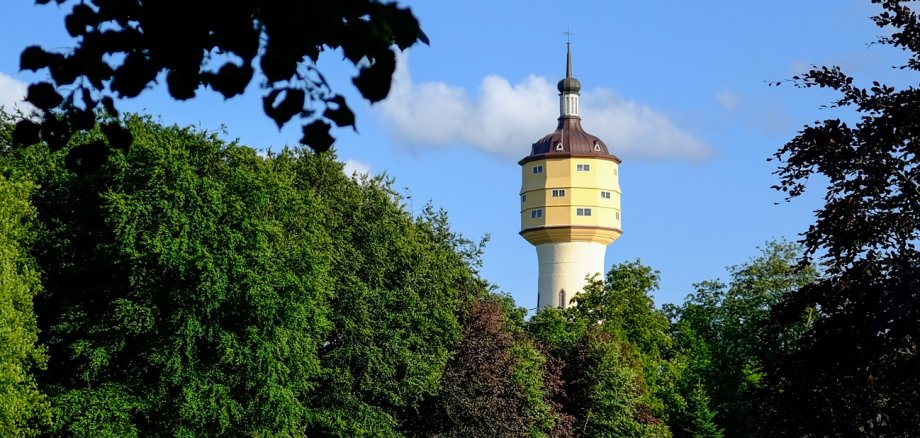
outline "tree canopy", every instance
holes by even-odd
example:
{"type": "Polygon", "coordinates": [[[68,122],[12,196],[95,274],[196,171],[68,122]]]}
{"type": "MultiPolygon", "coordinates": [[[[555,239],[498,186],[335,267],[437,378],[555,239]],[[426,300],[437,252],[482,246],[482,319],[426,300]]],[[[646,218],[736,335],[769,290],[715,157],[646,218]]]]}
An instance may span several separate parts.
{"type": "MultiPolygon", "coordinates": [[[[9,206],[14,217],[34,211],[35,238],[19,241],[41,274],[42,292],[35,297],[35,315],[26,305],[36,286],[34,274],[19,275],[28,287],[13,288],[23,330],[19,344],[35,346],[34,316],[38,316],[39,344],[48,351],[47,369],[20,377],[22,388],[30,389],[28,376],[35,376],[51,404],[52,421],[46,432],[58,436],[212,436],[236,433],[248,435],[399,435],[411,412],[437,393],[450,353],[459,342],[465,306],[483,287],[474,277],[479,248],[449,230],[445,215],[429,208],[413,218],[384,178],[349,179],[332,155],[290,150],[264,158],[249,148],[223,142],[213,135],[186,128],[161,126],[144,117],[127,117],[123,122],[136,140],[128,154],[112,154],[100,171],[81,177],[65,168],[66,150],[53,152],[41,144],[23,148],[2,148],[0,174],[36,186],[29,198],[21,185],[9,206]]],[[[41,362],[41,355],[19,345],[17,349],[41,362]]],[[[91,131],[76,142],[102,137],[101,131],[91,131]]],[[[10,125],[0,132],[8,142],[10,125]]]]}
{"type": "Polygon", "coordinates": [[[39,390],[35,378],[36,372],[43,368],[47,360],[44,349],[38,343],[38,330],[32,301],[41,288],[39,276],[34,264],[28,255],[31,219],[36,215],[29,198],[34,186],[31,182],[10,180],[0,174],[0,436],[34,436],[48,420],[46,397],[39,390]]]}
{"type": "MultiPolygon", "coordinates": [[[[920,434],[920,384],[918,347],[920,310],[920,253],[916,247],[920,234],[920,127],[917,116],[920,105],[920,90],[914,85],[901,88],[875,81],[860,82],[836,66],[821,66],[793,79],[802,88],[828,88],[840,94],[830,105],[845,114],[843,118],[831,118],[808,125],[774,155],[780,162],[778,188],[794,197],[814,188],[805,184],[813,174],[826,177],[825,203],[817,212],[817,221],[803,235],[808,256],[820,256],[830,276],[789,296],[774,309],[772,319],[785,326],[797,324],[807,312],[817,311],[814,327],[805,333],[799,346],[772,360],[767,367],[771,398],[768,411],[773,414],[767,424],[775,426],[775,433],[809,436],[845,434],[856,431],[865,436],[904,436],[920,434]],[[845,121],[855,115],[855,124],[845,121]]],[[[920,70],[920,20],[911,1],[901,0],[871,0],[882,9],[872,20],[884,31],[877,44],[903,49],[908,59],[899,68],[914,74],[920,70]]]]}

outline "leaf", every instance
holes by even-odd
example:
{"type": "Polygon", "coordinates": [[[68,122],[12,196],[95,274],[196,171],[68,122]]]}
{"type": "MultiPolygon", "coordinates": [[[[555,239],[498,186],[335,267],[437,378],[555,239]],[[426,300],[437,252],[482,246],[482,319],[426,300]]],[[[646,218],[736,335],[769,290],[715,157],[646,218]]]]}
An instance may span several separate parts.
{"type": "Polygon", "coordinates": [[[172,97],[179,100],[186,100],[195,97],[197,89],[201,81],[201,77],[198,71],[187,71],[183,69],[175,69],[168,72],[166,80],[169,92],[172,97]]]}
{"type": "Polygon", "coordinates": [[[231,62],[226,62],[219,70],[216,74],[209,74],[204,77],[210,86],[216,91],[220,92],[227,99],[243,93],[246,87],[250,82],[254,73],[253,69],[250,65],[238,66],[231,62]]]}
{"type": "Polygon", "coordinates": [[[324,117],[334,122],[339,127],[351,126],[355,128],[355,117],[353,112],[347,107],[344,96],[337,95],[332,98],[326,100],[327,103],[334,103],[337,108],[331,108],[327,107],[323,114],[324,117]]]}
{"type": "Polygon", "coordinates": [[[41,126],[41,136],[51,151],[56,151],[62,149],[69,141],[72,135],[72,130],[66,119],[58,119],[52,114],[47,114],[43,120],[41,126]]]}
{"type": "Polygon", "coordinates": [[[75,82],[77,78],[81,73],[82,67],[77,59],[72,56],[64,58],[63,56],[58,60],[49,65],[49,71],[52,78],[58,86],[71,84],[75,82]]]}
{"type": "Polygon", "coordinates": [[[399,8],[395,3],[391,3],[384,6],[384,16],[390,28],[393,32],[393,41],[402,51],[414,44],[418,39],[421,32],[418,21],[408,8],[399,8]]]}
{"type": "Polygon", "coordinates": [[[66,114],[71,126],[76,130],[89,130],[94,127],[96,119],[94,111],[90,109],[84,109],[74,108],[66,114]]]}
{"type": "Polygon", "coordinates": [[[267,96],[263,97],[263,107],[266,114],[275,121],[279,129],[295,115],[302,111],[305,101],[305,91],[298,89],[288,88],[281,90],[275,89],[267,96]],[[284,97],[276,106],[275,103],[281,92],[284,92],[284,97]]]}
{"type": "Polygon", "coordinates": [[[109,155],[109,149],[102,140],[98,140],[88,143],[82,144],[75,147],[69,151],[65,159],[66,168],[82,176],[96,171],[101,168],[106,161],[109,155]]]}
{"type": "Polygon", "coordinates": [[[418,32],[417,39],[426,45],[430,46],[430,42],[428,36],[424,33],[422,29],[419,28],[418,32]]]}
{"type": "Polygon", "coordinates": [[[390,90],[393,72],[395,71],[395,54],[387,48],[376,56],[372,65],[361,69],[358,76],[352,79],[352,83],[356,86],[363,96],[373,103],[385,99],[390,90]]]}
{"type": "Polygon", "coordinates": [[[133,137],[130,131],[123,127],[118,122],[109,122],[111,123],[106,123],[101,126],[101,130],[107,139],[110,146],[116,148],[127,151],[133,141],[133,137]]]}
{"type": "Polygon", "coordinates": [[[316,152],[327,152],[334,142],[335,139],[329,133],[331,125],[321,120],[316,120],[303,127],[303,136],[300,142],[307,145],[316,152]]]}
{"type": "Polygon", "coordinates": [[[40,126],[28,119],[23,119],[16,123],[15,127],[12,133],[13,142],[17,145],[24,146],[35,144],[40,142],[40,126]]]}
{"type": "Polygon", "coordinates": [[[65,28],[72,37],[77,37],[86,33],[87,27],[94,26],[99,23],[96,19],[96,14],[90,6],[80,3],[75,5],[71,13],[65,17],[65,28]]]}
{"type": "Polygon", "coordinates": [[[113,99],[109,96],[106,96],[101,99],[101,103],[103,107],[107,112],[110,116],[116,117],[120,114],[115,107],[113,99]]]}
{"type": "Polygon", "coordinates": [[[26,99],[25,100],[40,109],[46,111],[56,107],[63,102],[63,97],[57,92],[52,84],[47,82],[40,82],[29,86],[26,99]]]}
{"type": "Polygon", "coordinates": [[[297,59],[292,49],[286,47],[279,43],[274,39],[270,39],[265,51],[260,60],[260,67],[268,82],[272,83],[288,79],[296,73],[297,63],[297,59]]]}
{"type": "Polygon", "coordinates": [[[135,97],[139,95],[149,83],[155,79],[157,70],[147,58],[148,57],[136,52],[128,54],[125,58],[123,64],[116,69],[114,73],[110,88],[114,91],[118,93],[120,97],[135,97]]]}
{"type": "Polygon", "coordinates": [[[42,68],[45,68],[52,64],[58,58],[63,59],[63,55],[47,52],[38,46],[29,46],[23,50],[20,56],[20,69],[36,71],[42,68]]]}

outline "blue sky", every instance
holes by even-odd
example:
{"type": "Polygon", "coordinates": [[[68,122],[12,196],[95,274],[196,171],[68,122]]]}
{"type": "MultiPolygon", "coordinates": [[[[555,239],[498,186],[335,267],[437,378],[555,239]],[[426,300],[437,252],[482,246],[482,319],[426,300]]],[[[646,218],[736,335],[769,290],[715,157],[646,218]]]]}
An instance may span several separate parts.
{"type": "MultiPolygon", "coordinates": [[[[606,265],[637,259],[661,271],[661,289],[655,293],[656,303],[681,302],[697,281],[726,277],[725,267],[740,263],[757,254],[757,247],[774,238],[794,239],[808,227],[821,200],[819,191],[788,204],[770,186],[776,183],[775,164],[765,160],[805,124],[839,114],[820,107],[834,96],[823,90],[797,90],[788,83],[774,88],[766,83],[785,80],[813,65],[839,65],[865,83],[875,79],[900,79],[891,67],[903,59],[896,50],[869,44],[882,32],[869,19],[877,10],[868,0],[777,0],[762,2],[726,0],[638,2],[610,1],[470,0],[409,2],[432,44],[412,48],[401,58],[390,99],[373,107],[359,98],[349,84],[355,70],[335,52],[326,53],[319,66],[336,91],[345,94],[357,116],[359,133],[338,130],[337,152],[352,168],[391,175],[417,212],[428,201],[448,211],[454,228],[468,237],[492,236],[484,257],[483,276],[529,309],[536,305],[537,263],[535,250],[518,235],[520,170],[516,163],[537,139],[554,129],[558,110],[555,83],[565,72],[565,30],[571,30],[574,74],[583,84],[582,109],[585,130],[604,139],[612,151],[624,160],[620,170],[624,235],[607,250],[606,265]]],[[[147,91],[137,99],[120,104],[122,109],[153,114],[165,122],[226,131],[225,137],[254,147],[276,149],[299,140],[298,125],[280,130],[261,112],[261,94],[254,85],[245,95],[228,101],[206,89],[190,102],[171,102],[162,86],[147,91]]],[[[0,15],[0,104],[13,102],[24,90],[23,84],[42,76],[18,71],[19,52],[30,43],[63,50],[71,44],[63,28],[63,12],[53,5],[34,7],[30,1],[10,0],[0,15]]]]}

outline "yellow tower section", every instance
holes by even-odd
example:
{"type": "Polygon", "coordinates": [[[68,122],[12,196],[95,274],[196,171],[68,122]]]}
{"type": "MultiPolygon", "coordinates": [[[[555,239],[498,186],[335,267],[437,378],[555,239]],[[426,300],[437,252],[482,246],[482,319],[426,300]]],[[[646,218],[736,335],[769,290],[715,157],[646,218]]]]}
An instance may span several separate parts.
{"type": "Polygon", "coordinates": [[[620,188],[618,178],[620,160],[609,152],[603,141],[581,129],[578,102],[580,83],[572,77],[570,46],[567,52],[567,76],[557,84],[560,92],[560,115],[557,129],[534,143],[530,154],[518,163],[522,166],[521,209],[521,235],[536,247],[539,262],[538,307],[566,307],[577,293],[581,292],[588,276],[604,273],[604,258],[607,246],[621,235],[620,188]]]}

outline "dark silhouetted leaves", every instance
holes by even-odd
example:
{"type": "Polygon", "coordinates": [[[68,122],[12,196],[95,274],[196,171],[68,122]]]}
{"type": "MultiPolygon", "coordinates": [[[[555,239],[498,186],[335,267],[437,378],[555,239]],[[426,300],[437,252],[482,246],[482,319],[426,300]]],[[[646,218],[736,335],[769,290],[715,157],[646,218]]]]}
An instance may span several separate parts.
{"type": "Polygon", "coordinates": [[[430,42],[428,36],[419,28],[417,36],[418,40],[423,43],[430,46],[430,42]]]}
{"type": "Polygon", "coordinates": [[[133,136],[129,131],[116,122],[101,124],[101,130],[107,139],[110,146],[118,149],[127,150],[133,141],[133,136]]]}
{"type": "Polygon", "coordinates": [[[120,97],[135,97],[139,95],[149,83],[155,78],[157,71],[145,57],[145,56],[138,53],[130,53],[125,58],[124,62],[120,68],[115,71],[111,85],[112,90],[118,93],[120,97]]]}
{"type": "Polygon", "coordinates": [[[52,84],[45,82],[41,82],[36,84],[33,84],[28,87],[27,96],[25,100],[38,108],[46,111],[56,107],[63,103],[63,97],[59,94],[57,92],[52,84]]]}
{"type": "Polygon", "coordinates": [[[71,13],[65,17],[65,26],[69,34],[73,37],[77,37],[84,34],[87,30],[87,27],[95,26],[98,22],[96,19],[96,15],[92,8],[84,3],[76,4],[71,13]]]}
{"type": "MultiPolygon", "coordinates": [[[[109,114],[116,115],[115,106],[103,100],[115,95],[124,98],[135,98],[164,74],[170,95],[179,100],[194,98],[200,86],[207,86],[227,98],[244,93],[255,75],[253,66],[258,65],[263,80],[258,83],[268,97],[262,104],[266,114],[281,126],[296,117],[304,124],[304,131],[316,132],[321,138],[304,141],[325,150],[331,136],[328,130],[317,129],[313,122],[323,119],[340,127],[355,126],[354,115],[342,98],[331,90],[316,65],[325,48],[340,49],[359,72],[352,81],[362,95],[373,103],[387,97],[396,59],[390,46],[404,50],[417,42],[430,43],[410,9],[378,0],[357,0],[345,2],[301,2],[258,0],[247,2],[221,2],[206,0],[192,2],[119,0],[56,0],[58,4],[74,4],[64,21],[65,30],[75,39],[75,47],[62,53],[50,53],[37,46],[30,46],[22,52],[20,62],[22,69],[37,70],[47,68],[56,88],[70,95],[62,97],[64,105],[93,109],[101,102],[109,114]],[[283,100],[277,101],[280,93],[286,94],[283,100]]],[[[46,99],[35,97],[45,108],[57,106],[52,95],[45,93],[46,99]]],[[[85,123],[74,123],[74,129],[81,130],[85,123]]]]}
{"type": "Polygon", "coordinates": [[[384,11],[389,27],[393,32],[393,39],[398,48],[405,50],[419,40],[428,45],[427,36],[422,33],[417,20],[408,8],[399,8],[396,3],[391,3],[383,6],[384,11]]]}
{"type": "Polygon", "coordinates": [[[355,126],[355,117],[353,113],[346,105],[344,97],[340,95],[336,95],[332,99],[328,99],[326,103],[333,103],[337,106],[333,108],[328,107],[322,115],[326,118],[333,121],[338,127],[355,126]]]}
{"type": "Polygon", "coordinates": [[[190,72],[182,70],[172,70],[167,75],[167,83],[169,92],[172,97],[179,100],[186,100],[194,97],[201,80],[200,76],[198,72],[190,72]]]}
{"type": "Polygon", "coordinates": [[[100,102],[108,114],[114,117],[118,117],[119,113],[115,107],[114,103],[112,98],[108,96],[102,98],[100,102]]]}
{"type": "MultiPolygon", "coordinates": [[[[874,80],[866,89],[839,67],[815,67],[793,82],[800,88],[828,88],[839,95],[828,107],[843,114],[806,126],[773,156],[780,162],[778,188],[792,198],[825,186],[824,205],[815,212],[816,220],[802,236],[808,257],[820,255],[828,272],[828,278],[787,297],[773,309],[772,320],[782,327],[791,326],[806,318],[815,319],[814,327],[803,335],[802,341],[766,366],[769,394],[764,410],[772,436],[918,436],[920,432],[920,379],[919,370],[920,308],[920,253],[916,246],[920,238],[920,156],[918,152],[920,92],[914,85],[897,89],[874,80]],[[814,188],[814,176],[825,182],[814,188]]],[[[913,10],[917,3],[905,0],[873,0],[883,11],[871,19],[882,29],[878,44],[903,49],[909,58],[900,68],[915,76],[920,70],[920,16],[913,10]]]]}
{"type": "Polygon", "coordinates": [[[301,142],[309,146],[318,152],[324,152],[328,150],[334,142],[334,138],[329,133],[331,126],[327,123],[321,120],[316,120],[303,128],[303,135],[301,142]]]}
{"type": "Polygon", "coordinates": [[[81,73],[81,66],[78,61],[78,60],[72,57],[66,58],[61,57],[60,59],[54,59],[52,64],[49,65],[49,70],[51,77],[58,86],[67,85],[74,83],[81,73]]]}
{"type": "Polygon", "coordinates": [[[57,60],[62,60],[64,59],[63,55],[46,52],[38,46],[30,46],[23,50],[20,57],[20,68],[24,70],[29,70],[36,71],[43,68],[46,68],[57,60]]]}
{"type": "Polygon", "coordinates": [[[40,126],[30,120],[24,119],[16,123],[15,127],[12,134],[14,143],[18,145],[30,145],[38,143],[40,140],[39,131],[40,133],[40,126]]]}
{"type": "Polygon", "coordinates": [[[251,66],[245,65],[241,67],[229,62],[224,64],[216,74],[210,74],[206,75],[208,83],[211,87],[222,94],[226,99],[244,93],[247,84],[251,81],[254,72],[251,66]]]}
{"type": "Polygon", "coordinates": [[[66,157],[65,163],[68,169],[79,175],[86,175],[99,169],[107,160],[109,153],[109,149],[102,140],[98,140],[76,146],[69,151],[66,157]]]}
{"type": "Polygon", "coordinates": [[[289,88],[282,90],[277,89],[272,91],[269,95],[263,98],[264,112],[273,119],[278,126],[280,128],[295,115],[302,111],[305,101],[305,92],[302,90],[289,88]],[[281,93],[284,93],[284,97],[278,103],[278,98],[281,93]]]}
{"type": "Polygon", "coordinates": [[[89,130],[94,127],[96,120],[96,116],[93,110],[87,109],[80,109],[76,108],[66,114],[71,126],[75,130],[89,130]]]}
{"type": "Polygon", "coordinates": [[[65,118],[58,118],[52,114],[47,114],[41,124],[41,137],[49,147],[53,151],[59,150],[66,146],[71,137],[73,132],[69,124],[65,118]]]}
{"type": "Polygon", "coordinates": [[[353,83],[357,87],[364,97],[372,102],[376,102],[382,100],[388,95],[391,85],[392,75],[395,70],[395,54],[389,50],[384,50],[373,62],[370,66],[361,69],[358,76],[353,79],[353,83]]]}
{"type": "Polygon", "coordinates": [[[297,66],[299,61],[295,53],[283,47],[276,47],[280,44],[274,44],[271,39],[267,46],[265,54],[260,58],[260,66],[268,81],[271,82],[277,82],[285,80],[295,75],[297,66]]]}

